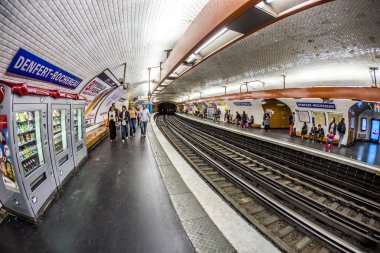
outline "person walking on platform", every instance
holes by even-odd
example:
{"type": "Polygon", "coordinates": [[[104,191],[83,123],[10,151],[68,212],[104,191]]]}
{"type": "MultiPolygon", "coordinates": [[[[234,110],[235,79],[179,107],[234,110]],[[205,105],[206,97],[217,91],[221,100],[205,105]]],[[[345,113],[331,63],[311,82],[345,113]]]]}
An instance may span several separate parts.
{"type": "Polygon", "coordinates": [[[331,131],[335,134],[333,135],[336,135],[337,126],[335,122],[335,118],[332,118],[332,122],[330,123],[328,128],[328,132],[332,132],[331,131]]]}
{"type": "Polygon", "coordinates": [[[141,111],[140,109],[139,116],[141,121],[140,122],[141,131],[142,137],[145,137],[146,135],[147,124],[150,118],[150,113],[148,109],[147,109],[145,104],[143,104],[143,107],[141,111]]]}
{"type": "Polygon", "coordinates": [[[207,108],[205,107],[203,111],[203,118],[206,119],[207,119],[207,108]]]}
{"type": "Polygon", "coordinates": [[[128,128],[129,118],[129,114],[127,110],[126,106],[123,105],[122,108],[122,112],[120,112],[119,119],[121,121],[121,125],[122,141],[123,142],[128,139],[128,128]]]}
{"type": "Polygon", "coordinates": [[[137,108],[136,117],[137,115],[137,126],[140,127],[140,120],[141,122],[140,113],[140,108],[137,108]]]}
{"type": "Polygon", "coordinates": [[[343,117],[339,123],[338,122],[337,130],[339,134],[339,141],[338,148],[341,148],[342,143],[346,130],[346,126],[344,122],[344,118],[343,117]]]}
{"type": "Polygon", "coordinates": [[[114,106],[113,105],[110,109],[110,111],[108,113],[108,125],[109,123],[110,136],[111,142],[115,139],[117,134],[116,131],[116,127],[118,115],[117,114],[114,106]]]}
{"type": "Polygon", "coordinates": [[[136,128],[136,117],[137,115],[136,111],[133,107],[129,106],[129,111],[128,109],[129,117],[129,121],[130,135],[131,137],[135,136],[136,128]]]}

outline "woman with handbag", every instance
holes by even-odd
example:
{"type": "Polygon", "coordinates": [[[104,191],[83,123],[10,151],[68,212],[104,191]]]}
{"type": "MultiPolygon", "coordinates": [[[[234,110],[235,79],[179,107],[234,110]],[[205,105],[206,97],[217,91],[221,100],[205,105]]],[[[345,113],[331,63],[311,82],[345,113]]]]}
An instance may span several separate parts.
{"type": "Polygon", "coordinates": [[[116,131],[117,117],[118,119],[117,111],[116,113],[115,107],[112,106],[109,111],[108,114],[108,125],[109,123],[110,136],[111,142],[115,139],[117,134],[116,131]]]}

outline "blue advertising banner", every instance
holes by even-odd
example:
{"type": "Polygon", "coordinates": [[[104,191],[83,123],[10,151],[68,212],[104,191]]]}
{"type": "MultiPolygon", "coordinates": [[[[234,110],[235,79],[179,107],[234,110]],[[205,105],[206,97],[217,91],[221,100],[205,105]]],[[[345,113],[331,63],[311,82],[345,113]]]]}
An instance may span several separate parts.
{"type": "Polygon", "coordinates": [[[232,103],[236,106],[251,106],[251,102],[234,102],[232,103]]]}
{"type": "Polygon", "coordinates": [[[21,48],[20,48],[12,60],[12,61],[7,70],[7,72],[39,80],[56,84],[70,89],[75,89],[81,82],[83,80],[69,73],[50,63],[27,51],[21,48]]]}
{"type": "Polygon", "coordinates": [[[375,141],[377,142],[379,141],[380,127],[380,120],[374,119],[372,119],[371,122],[371,128],[370,139],[371,141],[375,141]]]}
{"type": "Polygon", "coordinates": [[[309,108],[313,108],[330,109],[336,109],[335,104],[325,103],[314,103],[300,102],[296,102],[297,106],[300,107],[309,108]]]}

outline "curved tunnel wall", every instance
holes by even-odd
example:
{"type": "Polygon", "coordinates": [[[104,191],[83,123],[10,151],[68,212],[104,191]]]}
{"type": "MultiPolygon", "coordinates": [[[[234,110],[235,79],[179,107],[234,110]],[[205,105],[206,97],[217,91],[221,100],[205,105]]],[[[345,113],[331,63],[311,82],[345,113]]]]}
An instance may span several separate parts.
{"type": "Polygon", "coordinates": [[[176,106],[175,103],[169,102],[163,102],[157,105],[157,110],[159,114],[174,114],[176,110],[176,106]]]}

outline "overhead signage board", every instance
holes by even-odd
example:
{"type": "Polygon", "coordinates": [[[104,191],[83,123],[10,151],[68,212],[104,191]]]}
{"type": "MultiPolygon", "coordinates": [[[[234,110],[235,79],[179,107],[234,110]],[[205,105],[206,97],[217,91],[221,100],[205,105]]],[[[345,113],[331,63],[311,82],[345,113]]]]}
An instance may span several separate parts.
{"type": "Polygon", "coordinates": [[[121,85],[120,84],[118,80],[114,76],[111,72],[111,71],[107,69],[108,70],[106,70],[97,76],[98,78],[109,85],[113,87],[117,87],[121,85]]]}
{"type": "Polygon", "coordinates": [[[252,105],[251,102],[234,102],[232,103],[236,106],[251,106],[252,105]]]}
{"type": "Polygon", "coordinates": [[[7,70],[8,73],[10,73],[30,78],[55,84],[66,88],[73,89],[77,88],[82,81],[83,80],[66,71],[25,50],[21,47],[12,60],[7,70]]]}
{"type": "Polygon", "coordinates": [[[336,108],[335,104],[327,103],[316,103],[300,102],[296,102],[297,106],[299,107],[308,108],[312,108],[327,109],[331,109],[335,110],[336,108]]]}

